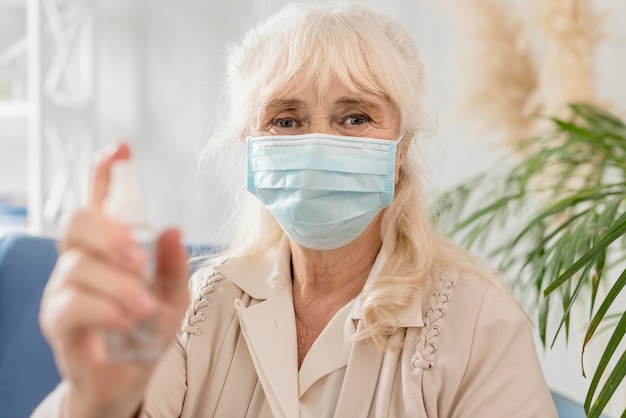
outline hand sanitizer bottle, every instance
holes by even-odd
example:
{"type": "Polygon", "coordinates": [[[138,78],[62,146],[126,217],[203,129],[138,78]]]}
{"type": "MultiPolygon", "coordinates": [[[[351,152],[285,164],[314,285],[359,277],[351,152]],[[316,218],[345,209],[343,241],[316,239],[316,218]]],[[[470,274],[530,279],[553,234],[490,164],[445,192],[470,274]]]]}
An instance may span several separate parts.
{"type": "MultiPolygon", "coordinates": [[[[147,287],[154,291],[154,275],[155,271],[154,248],[154,236],[148,224],[146,210],[140,193],[136,170],[131,160],[123,160],[115,163],[112,167],[109,191],[105,204],[104,210],[107,215],[125,225],[131,232],[139,244],[143,246],[148,255],[148,260],[142,277],[137,280],[143,280],[147,287]]],[[[107,331],[105,338],[109,359],[116,362],[149,361],[157,359],[162,349],[160,338],[158,318],[156,314],[139,322],[135,328],[129,332],[107,331]]]]}

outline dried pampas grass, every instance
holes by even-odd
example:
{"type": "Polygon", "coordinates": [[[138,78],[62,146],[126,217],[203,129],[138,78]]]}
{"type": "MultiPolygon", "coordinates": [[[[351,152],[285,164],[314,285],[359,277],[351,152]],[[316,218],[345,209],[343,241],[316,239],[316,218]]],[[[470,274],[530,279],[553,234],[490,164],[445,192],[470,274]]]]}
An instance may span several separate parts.
{"type": "Polygon", "coordinates": [[[530,127],[532,114],[537,110],[532,98],[538,87],[538,80],[532,55],[527,41],[523,35],[523,28],[519,19],[509,12],[510,6],[499,0],[454,0],[455,11],[462,17],[461,22],[468,34],[469,44],[465,55],[464,74],[468,88],[461,101],[459,110],[461,114],[471,118],[473,127],[480,133],[493,132],[502,134],[509,143],[517,143],[528,135],[530,127]]]}
{"type": "Polygon", "coordinates": [[[544,113],[556,116],[565,116],[567,103],[576,102],[596,103],[597,99],[595,93],[594,70],[594,56],[597,45],[603,39],[602,26],[603,18],[593,10],[589,0],[533,0],[536,10],[534,26],[544,42],[545,49],[540,70],[540,93],[544,113]]]}
{"type": "Polygon", "coordinates": [[[523,20],[520,14],[513,13],[515,6],[512,1],[492,0],[450,0],[466,32],[470,43],[465,59],[466,90],[458,112],[471,118],[473,124],[480,133],[493,132],[501,134],[505,144],[516,148],[520,141],[526,138],[538,129],[540,123],[533,116],[537,114],[566,117],[567,103],[578,101],[597,104],[594,79],[594,56],[597,45],[603,38],[602,27],[603,17],[594,11],[589,0],[532,0],[533,12],[530,19],[523,20]]]}

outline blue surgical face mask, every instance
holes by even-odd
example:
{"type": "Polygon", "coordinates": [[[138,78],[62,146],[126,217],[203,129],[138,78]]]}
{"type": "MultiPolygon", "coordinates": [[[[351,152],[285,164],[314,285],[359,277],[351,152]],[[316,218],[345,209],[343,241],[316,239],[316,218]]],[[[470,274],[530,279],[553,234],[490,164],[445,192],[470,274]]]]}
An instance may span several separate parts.
{"type": "Polygon", "coordinates": [[[351,242],[363,232],[381,210],[392,202],[395,182],[396,141],[380,139],[314,134],[303,135],[252,137],[247,138],[247,190],[254,194],[273,215],[287,236],[303,247],[319,250],[325,250],[339,248],[351,242]]]}

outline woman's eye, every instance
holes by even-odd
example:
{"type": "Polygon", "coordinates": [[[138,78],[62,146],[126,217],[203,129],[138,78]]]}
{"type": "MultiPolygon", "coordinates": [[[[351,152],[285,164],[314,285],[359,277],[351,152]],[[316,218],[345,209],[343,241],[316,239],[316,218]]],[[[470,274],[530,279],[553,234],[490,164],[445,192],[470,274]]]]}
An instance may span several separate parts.
{"type": "Polygon", "coordinates": [[[352,115],[346,118],[346,123],[349,125],[361,125],[366,123],[370,121],[369,117],[365,115],[352,115]]]}
{"type": "Polygon", "coordinates": [[[275,119],[271,121],[272,125],[277,126],[281,128],[291,128],[295,126],[295,121],[292,119],[283,118],[279,119],[275,119]]]}

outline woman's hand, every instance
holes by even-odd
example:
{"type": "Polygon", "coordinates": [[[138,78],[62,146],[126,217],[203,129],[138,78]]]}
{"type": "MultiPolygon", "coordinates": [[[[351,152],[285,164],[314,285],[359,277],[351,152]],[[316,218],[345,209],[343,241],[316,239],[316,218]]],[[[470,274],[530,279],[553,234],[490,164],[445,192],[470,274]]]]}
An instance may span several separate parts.
{"type": "Polygon", "coordinates": [[[140,277],[148,257],[139,245],[133,240],[129,231],[103,213],[103,205],[108,191],[111,167],[116,161],[129,158],[129,148],[123,144],[98,160],[94,174],[89,207],[73,216],[59,242],[59,257],[43,295],[40,314],[40,323],[44,334],[51,346],[59,369],[68,386],[65,408],[67,415],[72,417],[97,416],[131,417],[139,408],[154,362],[113,363],[107,357],[104,336],[107,330],[130,331],[140,320],[158,314],[164,347],[174,337],[189,302],[187,283],[187,256],[181,245],[179,232],[174,229],[164,231],[156,242],[156,292],[152,293],[144,284],[140,277]]]}

